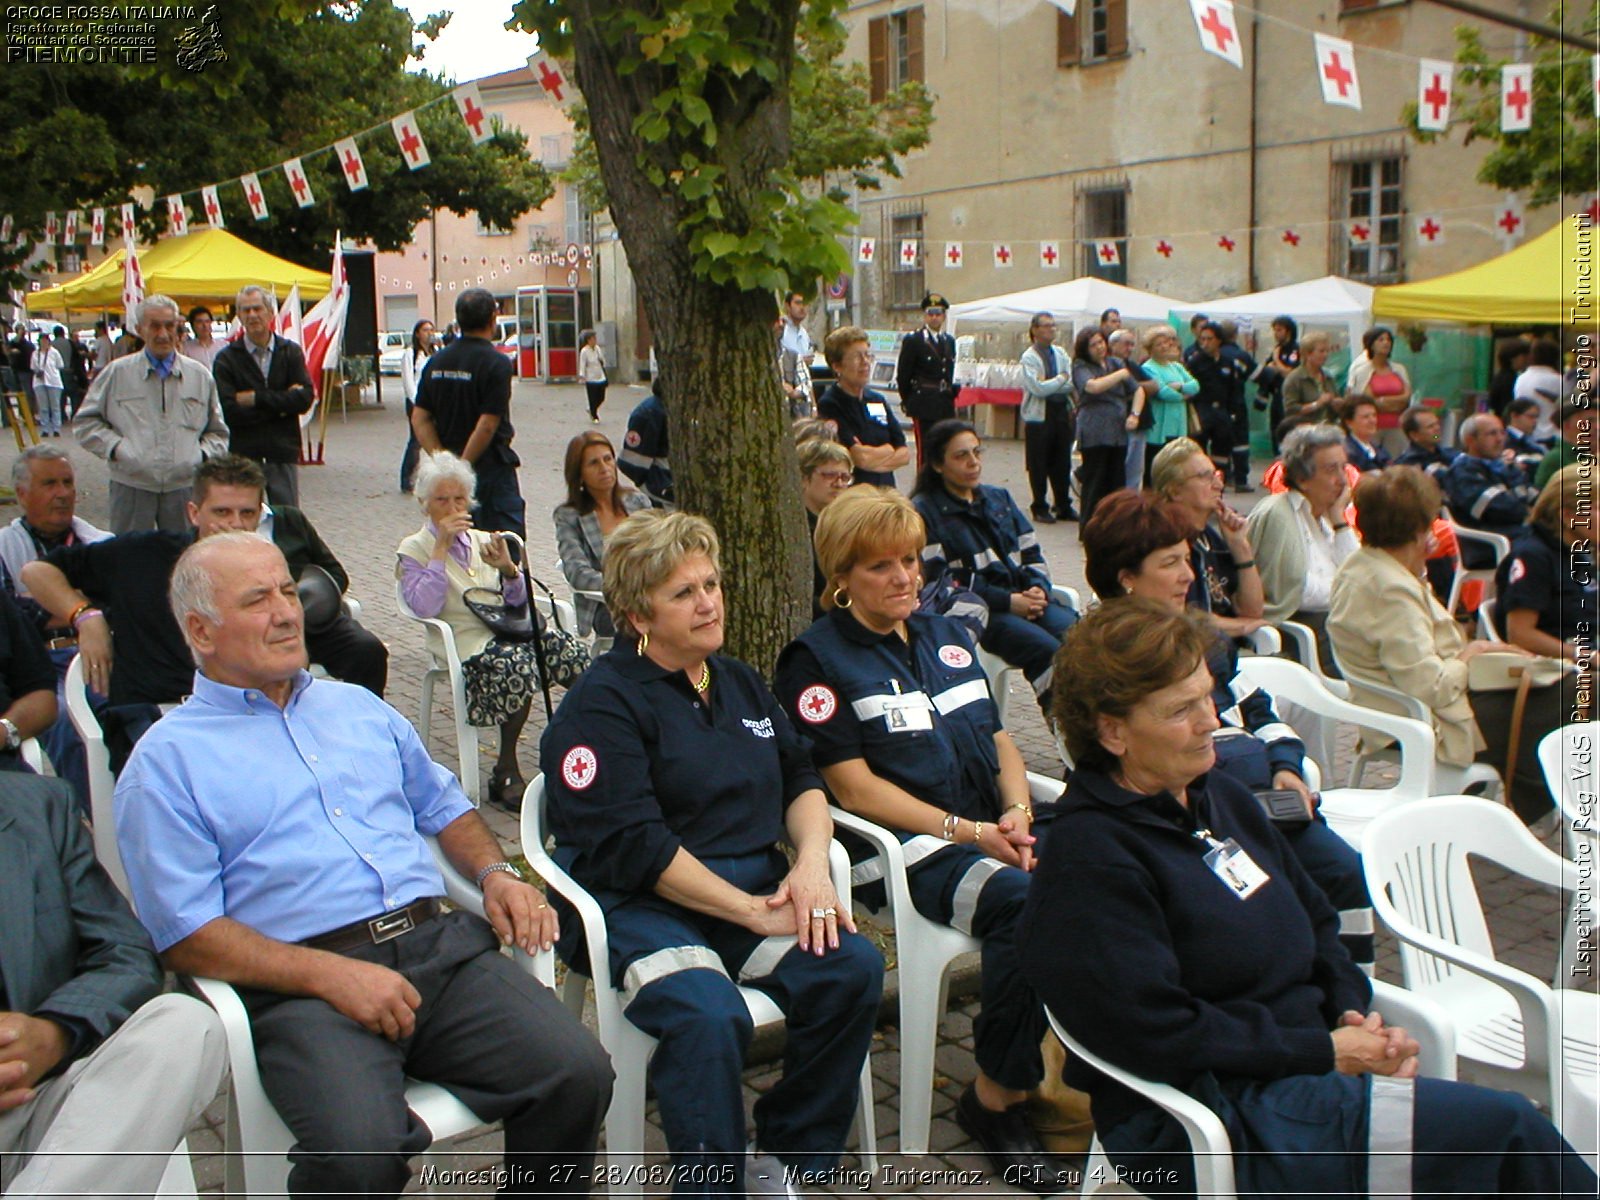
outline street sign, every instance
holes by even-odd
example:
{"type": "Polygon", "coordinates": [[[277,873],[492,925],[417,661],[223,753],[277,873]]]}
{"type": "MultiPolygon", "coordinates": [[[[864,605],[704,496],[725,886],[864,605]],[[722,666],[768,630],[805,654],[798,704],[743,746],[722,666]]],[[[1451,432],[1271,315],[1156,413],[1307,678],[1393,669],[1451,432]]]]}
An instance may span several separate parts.
{"type": "Polygon", "coordinates": [[[574,267],[577,265],[581,257],[580,248],[576,242],[567,244],[565,255],[567,264],[574,267]]]}

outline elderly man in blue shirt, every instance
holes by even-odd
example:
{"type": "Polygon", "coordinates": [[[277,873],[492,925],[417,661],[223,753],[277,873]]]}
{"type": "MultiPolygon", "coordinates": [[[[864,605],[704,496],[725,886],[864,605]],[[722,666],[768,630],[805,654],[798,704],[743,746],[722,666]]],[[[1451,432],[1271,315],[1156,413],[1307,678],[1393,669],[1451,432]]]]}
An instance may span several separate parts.
{"type": "Polygon", "coordinates": [[[504,1119],[508,1194],[535,1194],[586,1186],[612,1075],[604,1051],[551,994],[499,952],[502,944],[547,948],[559,932],[541,892],[524,882],[448,771],[432,762],[409,723],[366,689],[308,675],[301,609],[284,557],[272,543],[243,532],[218,534],[187,549],[172,574],[171,605],[198,665],[192,698],[145,735],[120,779],[116,795],[117,830],[137,908],[167,966],[235,984],[250,1015],[264,1088],[296,1140],[289,1183],[293,1194],[398,1194],[409,1179],[407,1157],[427,1149],[431,1136],[403,1101],[404,1075],[438,1082],[487,1121],[504,1119]],[[444,887],[426,839],[433,836],[446,859],[482,889],[489,922],[462,911],[441,912],[444,887]]]}

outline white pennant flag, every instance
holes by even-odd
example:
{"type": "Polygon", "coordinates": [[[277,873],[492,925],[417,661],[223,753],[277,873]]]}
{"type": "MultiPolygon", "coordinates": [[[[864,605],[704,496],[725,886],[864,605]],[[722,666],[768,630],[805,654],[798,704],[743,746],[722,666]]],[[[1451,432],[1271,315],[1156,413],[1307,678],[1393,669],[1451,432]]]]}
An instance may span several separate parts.
{"type": "Polygon", "coordinates": [[[144,286],[135,245],[130,233],[125,239],[124,279],[122,296],[124,308],[123,329],[130,331],[137,331],[137,310],[144,298],[144,286]]]}
{"type": "Polygon", "coordinates": [[[1525,218],[1524,208],[1521,200],[1514,192],[1503,193],[1503,200],[1495,218],[1496,234],[1503,244],[1509,247],[1521,239],[1525,218]]]}
{"type": "Polygon", "coordinates": [[[874,261],[875,247],[875,239],[862,237],[859,241],[857,261],[862,264],[869,264],[874,261]]]}
{"type": "Polygon", "coordinates": [[[909,268],[915,265],[917,257],[917,242],[913,239],[901,239],[899,257],[902,267],[909,268]]]}
{"type": "Polygon", "coordinates": [[[1191,11],[1203,49],[1242,69],[1242,48],[1231,0],[1190,0],[1191,11]]]}
{"type": "Polygon", "coordinates": [[[304,208],[310,207],[314,202],[314,197],[308,180],[305,175],[300,158],[292,158],[284,162],[282,166],[286,179],[299,207],[304,208]]]}
{"type": "Polygon", "coordinates": [[[268,212],[257,174],[252,172],[240,176],[240,183],[254,219],[263,220],[267,218],[268,212]]]}
{"type": "Polygon", "coordinates": [[[416,170],[429,165],[431,159],[418,131],[414,112],[408,111],[392,119],[391,125],[403,156],[409,168],[416,170]]]}
{"type": "Polygon", "coordinates": [[[1012,266],[1013,254],[1008,244],[999,243],[994,246],[993,253],[993,266],[998,269],[1007,269],[1012,266]]]}
{"type": "Polygon", "coordinates": [[[187,215],[181,194],[173,194],[166,197],[169,220],[169,229],[173,236],[183,237],[187,235],[188,229],[187,215]]]}
{"type": "Polygon", "coordinates": [[[579,100],[578,89],[560,63],[542,52],[537,52],[528,58],[527,64],[546,97],[565,109],[579,100]]]}
{"type": "Polygon", "coordinates": [[[1347,238],[1353,245],[1365,245],[1370,244],[1372,233],[1372,223],[1365,219],[1355,219],[1348,223],[1346,229],[1347,238]]]}
{"type": "Polygon", "coordinates": [[[1414,232],[1417,243],[1423,247],[1441,245],[1444,241],[1444,226],[1438,214],[1423,214],[1416,217],[1414,223],[1414,232]]]}
{"type": "Polygon", "coordinates": [[[220,230],[226,228],[215,184],[201,188],[202,207],[207,217],[209,228],[220,230]]]}
{"type": "Polygon", "coordinates": [[[1039,264],[1042,270],[1058,270],[1061,266],[1061,259],[1059,243],[1055,241],[1046,241],[1039,244],[1039,264]]]}
{"type": "MultiPolygon", "coordinates": [[[[330,291],[304,315],[302,334],[307,368],[313,382],[315,392],[320,397],[325,369],[333,370],[338,364],[350,294],[343,262],[341,235],[336,235],[330,291]]],[[[299,419],[302,429],[308,426],[316,409],[316,405],[299,419]]]]}
{"type": "Polygon", "coordinates": [[[303,332],[301,312],[301,301],[298,283],[295,283],[285,301],[280,305],[274,321],[274,331],[281,336],[303,346],[303,332]]]}
{"type": "Polygon", "coordinates": [[[351,137],[338,140],[334,145],[335,156],[351,191],[354,192],[365,189],[368,185],[367,173],[355,139],[351,137]]]}
{"type": "Polygon", "coordinates": [[[1361,99],[1352,42],[1316,32],[1314,39],[1319,81],[1325,103],[1361,109],[1361,99]]]}
{"type": "Polygon", "coordinates": [[[1532,64],[1515,64],[1504,66],[1501,71],[1501,132],[1520,132],[1530,130],[1532,123],[1533,97],[1532,93],[1533,69],[1532,64]]]}
{"type": "Polygon", "coordinates": [[[58,225],[56,213],[52,210],[47,212],[43,229],[45,244],[53,244],[57,241],[58,225]]]}
{"type": "MultiPolygon", "coordinates": [[[[106,211],[103,207],[93,209],[91,215],[90,238],[90,244],[94,246],[103,246],[105,242],[106,222],[106,211]]],[[[0,241],[5,240],[3,235],[0,235],[0,241]]]]}
{"type": "Polygon", "coordinates": [[[65,212],[63,239],[63,244],[72,245],[76,240],[78,235],[79,213],[77,209],[70,209],[65,212]]]}
{"type": "Polygon", "coordinates": [[[1121,265],[1120,249],[1116,241],[1107,241],[1095,242],[1095,253],[1097,262],[1103,267],[1109,267],[1121,265]]]}
{"type": "Polygon", "coordinates": [[[959,242],[945,242],[944,263],[948,269],[959,269],[963,266],[964,253],[963,244],[959,242]]]}
{"type": "Polygon", "coordinates": [[[121,232],[125,239],[133,237],[136,223],[135,204],[131,203],[124,203],[120,207],[121,232]]]}
{"type": "Polygon", "coordinates": [[[488,114],[483,109],[478,85],[473,81],[455,88],[452,94],[459,114],[467,128],[474,144],[482,144],[492,137],[493,132],[488,114]]]}
{"type": "Polygon", "coordinates": [[[1446,132],[1450,122],[1454,63],[1426,58],[1419,62],[1417,127],[1423,131],[1446,132]]]}

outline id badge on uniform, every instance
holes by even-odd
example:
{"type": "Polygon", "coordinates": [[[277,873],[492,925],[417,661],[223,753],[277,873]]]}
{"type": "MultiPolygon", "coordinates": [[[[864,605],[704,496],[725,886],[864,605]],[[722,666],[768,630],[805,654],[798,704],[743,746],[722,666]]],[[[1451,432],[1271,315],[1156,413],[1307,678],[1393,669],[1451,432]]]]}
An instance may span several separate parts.
{"type": "Polygon", "coordinates": [[[1269,880],[1270,876],[1256,864],[1234,838],[1230,837],[1221,843],[1213,843],[1214,847],[1205,854],[1204,861],[1211,871],[1228,886],[1241,901],[1247,899],[1269,880]]]}
{"type": "Polygon", "coordinates": [[[915,694],[885,698],[883,705],[884,718],[888,729],[893,732],[926,731],[932,728],[930,703],[924,694],[915,694]]]}
{"type": "Polygon", "coordinates": [[[884,425],[888,425],[888,416],[886,404],[881,402],[866,402],[865,407],[868,416],[877,423],[884,425]]]}

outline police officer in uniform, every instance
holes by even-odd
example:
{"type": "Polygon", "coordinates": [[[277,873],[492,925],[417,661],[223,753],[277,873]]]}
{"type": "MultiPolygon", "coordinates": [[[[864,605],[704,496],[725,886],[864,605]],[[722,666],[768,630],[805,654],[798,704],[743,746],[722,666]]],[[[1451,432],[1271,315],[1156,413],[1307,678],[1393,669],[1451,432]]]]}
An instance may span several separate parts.
{"type": "Polygon", "coordinates": [[[456,300],[456,315],[462,335],[427,362],[419,381],[411,419],[416,440],[424,451],[449,450],[473,467],[477,481],[473,525],[489,532],[511,532],[526,540],[525,506],[516,474],[520,461],[511,444],[515,434],[509,417],[513,369],[510,359],[493,345],[498,307],[492,294],[484,288],[468,288],[456,300]]]}
{"type": "Polygon", "coordinates": [[[1023,977],[1016,928],[1028,893],[1033,863],[1032,811],[1023,760],[1000,721],[966,628],[950,618],[916,611],[923,531],[921,518],[908,500],[889,489],[855,488],[822,510],[815,545],[827,586],[821,603],[828,610],[780,654],[774,686],[785,709],[813,741],[813,757],[835,801],[894,832],[904,843],[912,901],[922,915],[982,940],[982,1009],[974,1030],[978,1077],[957,1102],[956,1119],[985,1149],[998,1175],[1052,1192],[1060,1182],[1023,1110],[1026,1094],[1044,1078],[1040,1044],[1046,1022],[1039,1001],[1023,977]]]}
{"type": "Polygon", "coordinates": [[[953,380],[956,356],[955,338],[942,331],[949,302],[940,294],[929,292],[921,301],[924,328],[902,338],[896,370],[896,384],[900,394],[902,410],[912,418],[917,450],[916,465],[919,472],[925,464],[923,430],[955,416],[955,399],[961,389],[953,380]]]}

